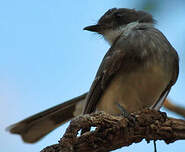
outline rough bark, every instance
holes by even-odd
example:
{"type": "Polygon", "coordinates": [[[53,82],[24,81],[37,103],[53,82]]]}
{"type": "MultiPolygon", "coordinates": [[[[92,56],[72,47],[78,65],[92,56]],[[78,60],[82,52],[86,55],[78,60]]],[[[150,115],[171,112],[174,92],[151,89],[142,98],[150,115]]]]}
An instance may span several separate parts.
{"type": "Polygon", "coordinates": [[[172,118],[168,118],[165,113],[154,111],[156,110],[150,110],[146,109],[135,114],[135,121],[125,118],[121,116],[115,116],[101,112],[96,113],[88,115],[80,116],[72,120],[64,135],[60,140],[58,144],[47,147],[40,152],[101,152],[114,150],[124,146],[128,146],[132,144],[132,143],[136,143],[141,142],[144,138],[148,142],[152,140],[163,140],[168,144],[173,142],[177,140],[185,140],[185,121],[183,120],[172,118]],[[93,127],[92,126],[97,128],[93,131],[87,132],[81,136],[77,136],[79,131],[83,128],[93,127]]]}

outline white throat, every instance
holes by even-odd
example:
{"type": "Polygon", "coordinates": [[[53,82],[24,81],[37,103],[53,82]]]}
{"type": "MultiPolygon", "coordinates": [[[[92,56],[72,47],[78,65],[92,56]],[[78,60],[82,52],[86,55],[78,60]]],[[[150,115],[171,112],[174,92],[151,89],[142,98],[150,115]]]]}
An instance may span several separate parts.
{"type": "Polygon", "coordinates": [[[124,31],[124,34],[127,34],[125,35],[129,34],[130,31],[140,23],[136,21],[137,22],[132,22],[126,25],[123,25],[113,30],[109,30],[105,31],[103,35],[106,40],[108,41],[111,46],[118,36],[120,36],[124,31]]]}

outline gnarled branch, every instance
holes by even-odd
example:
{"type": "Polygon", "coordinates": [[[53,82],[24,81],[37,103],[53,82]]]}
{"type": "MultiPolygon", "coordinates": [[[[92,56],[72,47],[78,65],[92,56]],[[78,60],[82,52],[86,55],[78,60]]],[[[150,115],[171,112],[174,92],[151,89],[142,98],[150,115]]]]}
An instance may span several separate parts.
{"type": "Polygon", "coordinates": [[[125,118],[121,116],[115,116],[101,112],[96,113],[88,115],[80,116],[72,120],[64,135],[60,140],[58,144],[47,147],[40,152],[96,152],[109,151],[117,149],[124,146],[128,146],[134,143],[138,143],[144,139],[148,142],[151,140],[164,140],[168,144],[173,142],[179,140],[185,139],[185,121],[183,120],[172,118],[168,118],[165,113],[154,111],[156,110],[149,110],[148,109],[135,113],[136,121],[132,122],[125,118]],[[89,127],[97,127],[94,131],[87,132],[81,136],[77,136],[79,131],[84,128],[88,128],[89,127]]]}

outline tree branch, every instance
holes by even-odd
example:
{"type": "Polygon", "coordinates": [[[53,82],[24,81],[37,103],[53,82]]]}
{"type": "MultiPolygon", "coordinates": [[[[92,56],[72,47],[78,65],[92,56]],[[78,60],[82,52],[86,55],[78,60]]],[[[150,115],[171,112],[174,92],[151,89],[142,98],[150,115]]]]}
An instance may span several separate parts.
{"type": "Polygon", "coordinates": [[[40,152],[98,152],[115,150],[124,146],[128,146],[132,144],[132,143],[136,143],[141,142],[144,138],[148,142],[152,140],[164,140],[168,144],[173,142],[179,140],[185,139],[185,121],[180,119],[168,118],[165,113],[159,112],[152,110],[145,109],[145,110],[138,112],[134,114],[136,118],[135,122],[132,122],[125,118],[121,116],[115,116],[101,112],[96,113],[88,115],[80,116],[72,120],[64,135],[60,140],[58,144],[47,147],[40,152]],[[97,128],[93,131],[87,132],[81,136],[77,136],[79,131],[84,128],[92,127],[92,126],[97,128]]]}
{"type": "Polygon", "coordinates": [[[166,99],[164,103],[164,107],[169,110],[185,118],[185,108],[181,106],[179,106],[175,104],[174,104],[168,99],[166,99]]]}

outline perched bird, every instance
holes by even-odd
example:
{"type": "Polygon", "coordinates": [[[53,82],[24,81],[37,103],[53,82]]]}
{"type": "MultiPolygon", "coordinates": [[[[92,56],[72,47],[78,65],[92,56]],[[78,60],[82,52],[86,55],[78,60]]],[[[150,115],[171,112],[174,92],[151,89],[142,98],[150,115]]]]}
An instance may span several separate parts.
{"type": "Polygon", "coordinates": [[[154,28],[155,21],[151,15],[143,11],[138,11],[134,9],[120,8],[121,9],[114,8],[109,10],[101,17],[96,25],[85,27],[84,30],[95,32],[102,35],[107,40],[111,46],[104,57],[89,91],[89,92],[66,102],[30,117],[9,127],[10,133],[20,134],[25,142],[29,142],[32,143],[37,141],[54,129],[65,122],[78,115],[92,113],[96,111],[103,111],[112,114],[122,114],[123,112],[120,107],[124,108],[128,112],[134,112],[148,107],[157,110],[159,110],[168,94],[171,88],[177,80],[179,68],[179,61],[177,53],[163,34],[158,29],[154,28]]]}

